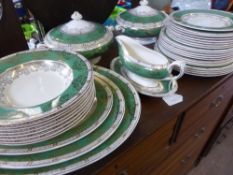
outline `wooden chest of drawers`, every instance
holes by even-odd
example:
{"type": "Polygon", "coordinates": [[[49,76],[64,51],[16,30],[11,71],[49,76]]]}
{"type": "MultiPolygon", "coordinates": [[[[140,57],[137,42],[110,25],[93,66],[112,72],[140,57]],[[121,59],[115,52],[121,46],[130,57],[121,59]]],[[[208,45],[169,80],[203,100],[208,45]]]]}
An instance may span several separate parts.
{"type": "Polygon", "coordinates": [[[181,175],[187,173],[194,165],[199,156],[218,123],[223,119],[225,111],[227,108],[232,98],[233,80],[232,76],[228,81],[218,87],[209,94],[199,102],[192,106],[192,107],[183,113],[185,114],[180,117],[183,119],[177,120],[182,123],[177,123],[175,127],[180,127],[177,132],[179,132],[171,143],[170,149],[171,155],[156,168],[147,174],[170,175],[181,175]]]}

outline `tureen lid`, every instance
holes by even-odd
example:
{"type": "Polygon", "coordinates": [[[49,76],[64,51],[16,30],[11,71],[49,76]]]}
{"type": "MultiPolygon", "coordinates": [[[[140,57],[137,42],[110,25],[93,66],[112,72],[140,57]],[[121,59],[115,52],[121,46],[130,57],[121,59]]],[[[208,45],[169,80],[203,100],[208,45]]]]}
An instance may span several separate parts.
{"type": "Polygon", "coordinates": [[[96,49],[97,48],[102,46],[112,41],[113,36],[112,32],[100,24],[92,22],[87,21],[82,19],[82,15],[78,12],[76,10],[71,16],[72,20],[64,24],[58,26],[52,29],[46,34],[45,39],[44,41],[47,46],[51,48],[69,48],[75,51],[79,51],[79,52],[96,49]]]}
{"type": "Polygon", "coordinates": [[[162,23],[163,21],[166,17],[167,16],[163,13],[154,9],[148,5],[148,1],[146,0],[141,0],[140,3],[140,5],[134,8],[124,12],[120,14],[117,18],[117,23],[122,26],[127,27],[132,27],[143,28],[147,27],[150,28],[159,27],[163,25],[162,23]]]}

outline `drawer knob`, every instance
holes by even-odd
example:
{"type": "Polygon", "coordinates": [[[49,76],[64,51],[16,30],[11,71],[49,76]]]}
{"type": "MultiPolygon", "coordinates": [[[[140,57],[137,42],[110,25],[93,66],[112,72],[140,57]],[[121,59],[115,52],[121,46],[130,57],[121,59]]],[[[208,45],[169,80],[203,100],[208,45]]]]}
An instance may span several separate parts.
{"type": "Polygon", "coordinates": [[[191,155],[188,155],[188,156],[181,160],[181,164],[185,165],[190,161],[191,157],[191,155]]]}
{"type": "Polygon", "coordinates": [[[211,107],[215,107],[218,108],[221,104],[223,102],[224,96],[223,95],[219,95],[212,103],[211,101],[211,107]]]}
{"type": "Polygon", "coordinates": [[[200,137],[204,132],[205,134],[206,129],[207,128],[203,127],[201,128],[200,128],[194,136],[194,137],[199,138],[200,138],[200,137]]]}
{"type": "Polygon", "coordinates": [[[127,171],[125,170],[123,170],[119,172],[118,175],[128,175],[127,171]]]}
{"type": "Polygon", "coordinates": [[[204,128],[203,126],[200,130],[201,133],[204,133],[206,130],[205,126],[204,128]]]}

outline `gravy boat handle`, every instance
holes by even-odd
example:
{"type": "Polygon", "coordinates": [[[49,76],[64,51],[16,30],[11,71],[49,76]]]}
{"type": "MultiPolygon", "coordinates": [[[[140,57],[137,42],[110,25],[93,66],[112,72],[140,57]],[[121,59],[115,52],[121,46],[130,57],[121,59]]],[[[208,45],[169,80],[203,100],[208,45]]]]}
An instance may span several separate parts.
{"type": "Polygon", "coordinates": [[[170,72],[171,74],[174,69],[177,70],[177,69],[179,70],[179,74],[171,78],[171,79],[176,80],[177,80],[183,76],[185,72],[185,63],[181,61],[175,61],[171,63],[168,67],[169,74],[170,72]]]}

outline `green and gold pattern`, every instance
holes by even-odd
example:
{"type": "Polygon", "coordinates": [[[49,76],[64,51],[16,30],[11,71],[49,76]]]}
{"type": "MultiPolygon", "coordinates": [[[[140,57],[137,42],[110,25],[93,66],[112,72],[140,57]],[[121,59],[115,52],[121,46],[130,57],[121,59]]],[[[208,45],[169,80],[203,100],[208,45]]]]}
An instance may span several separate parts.
{"type": "Polygon", "coordinates": [[[153,37],[158,36],[160,31],[163,26],[163,21],[165,20],[166,16],[167,15],[161,12],[157,12],[153,15],[149,16],[142,16],[136,15],[130,12],[131,11],[127,11],[122,13],[116,18],[118,25],[119,25],[124,29],[123,32],[125,34],[132,37],[153,37]]]}
{"type": "MultiPolygon", "coordinates": [[[[122,47],[120,43],[119,45],[119,57],[121,61],[124,66],[125,67],[132,72],[141,76],[149,78],[162,79],[166,77],[170,74],[167,68],[167,65],[162,66],[158,66],[158,68],[154,68],[148,69],[144,66],[139,63],[138,64],[131,61],[127,59],[128,54],[127,56],[126,56],[122,47]]],[[[137,61],[136,59],[135,61],[137,61]]]]}
{"type": "Polygon", "coordinates": [[[171,20],[177,24],[181,25],[182,26],[199,30],[207,31],[214,31],[221,32],[233,31],[233,14],[228,12],[217,10],[212,10],[214,9],[208,10],[202,10],[194,9],[192,10],[186,10],[173,12],[170,16],[171,16],[171,20]],[[209,27],[203,26],[203,27],[195,25],[189,24],[191,23],[186,23],[183,19],[184,16],[187,15],[199,15],[197,14],[202,14],[209,15],[210,20],[213,16],[217,16],[221,21],[225,21],[226,23],[225,27],[219,28],[213,27],[209,27]]]}
{"type": "Polygon", "coordinates": [[[103,27],[103,26],[99,24],[95,24],[95,29],[94,27],[93,31],[80,35],[71,35],[66,33],[61,30],[62,25],[55,28],[51,30],[48,34],[51,38],[51,39],[60,43],[71,44],[82,44],[98,40],[104,36],[107,31],[107,29],[103,27]]]}
{"type": "Polygon", "coordinates": [[[151,23],[155,24],[162,21],[166,18],[165,14],[161,12],[159,12],[155,15],[151,16],[147,16],[141,17],[143,16],[137,16],[133,14],[128,11],[126,11],[120,14],[120,19],[121,17],[124,21],[128,21],[133,23],[137,23],[146,24],[144,25],[151,23]]]}
{"type": "Polygon", "coordinates": [[[154,80],[156,86],[152,88],[152,87],[149,88],[142,85],[130,79],[130,77],[128,77],[124,67],[123,66],[118,56],[117,58],[113,59],[111,63],[111,70],[112,70],[128,79],[136,89],[138,92],[146,95],[158,97],[161,97],[168,94],[168,93],[172,93],[177,90],[177,84],[175,80],[170,79],[158,80],[154,80]]]}
{"type": "MultiPolygon", "coordinates": [[[[76,33],[68,32],[64,32],[63,29],[65,26],[69,26],[69,23],[64,24],[54,28],[49,31],[46,35],[44,41],[46,45],[50,48],[60,48],[70,50],[72,50],[81,54],[87,58],[90,59],[95,58],[99,56],[105,52],[113,42],[113,36],[112,32],[103,26],[99,24],[86,21],[82,20],[78,20],[78,21],[75,25],[81,25],[76,27],[80,27],[84,22],[86,26],[83,27],[83,29],[76,29],[81,31],[76,31],[76,33]],[[90,28],[85,28],[85,27],[89,27],[90,28]]],[[[68,29],[65,30],[69,31],[68,29]]]]}

